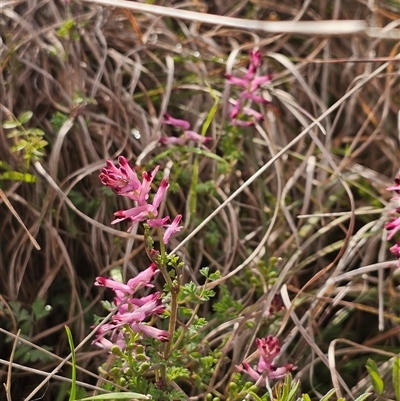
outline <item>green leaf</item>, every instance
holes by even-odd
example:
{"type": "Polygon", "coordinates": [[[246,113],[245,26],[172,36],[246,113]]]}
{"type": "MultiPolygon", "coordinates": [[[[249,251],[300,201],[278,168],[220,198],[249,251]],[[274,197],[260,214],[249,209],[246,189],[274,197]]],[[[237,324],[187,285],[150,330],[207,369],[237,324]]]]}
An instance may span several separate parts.
{"type": "Polygon", "coordinates": [[[88,397],[77,400],[75,401],[88,401],[95,400],[99,401],[104,400],[136,400],[134,399],[150,400],[152,396],[149,396],[137,393],[131,392],[127,392],[123,393],[110,393],[88,397]]]}
{"type": "Polygon", "coordinates": [[[303,394],[302,396],[302,400],[305,401],[311,401],[311,399],[308,394],[303,394]]]}
{"type": "Polygon", "coordinates": [[[363,394],[358,397],[357,397],[355,401],[363,401],[367,399],[370,395],[370,393],[366,393],[364,394],[363,394]]]}
{"type": "Polygon", "coordinates": [[[75,349],[73,341],[72,334],[68,326],[65,325],[65,329],[67,334],[69,344],[71,351],[71,362],[72,368],[71,377],[72,381],[71,386],[69,401],[74,401],[76,397],[76,366],[75,353],[75,349]]]}
{"type": "Polygon", "coordinates": [[[395,395],[396,401],[400,401],[400,357],[396,357],[394,361],[392,373],[392,381],[395,393],[395,395]]]}
{"type": "Polygon", "coordinates": [[[372,359],[368,359],[366,366],[368,372],[371,379],[372,385],[375,391],[378,395],[382,394],[384,390],[384,383],[380,375],[376,364],[372,359]]]}
{"type": "Polygon", "coordinates": [[[37,177],[31,174],[27,173],[22,173],[14,171],[8,171],[0,175],[0,180],[5,180],[20,181],[28,183],[33,183],[37,181],[37,177]]]}
{"type": "Polygon", "coordinates": [[[15,128],[19,126],[18,122],[12,121],[5,121],[2,125],[4,129],[11,129],[15,128]]]}
{"type": "Polygon", "coordinates": [[[322,397],[320,401],[326,401],[334,395],[336,391],[336,389],[332,389],[327,392],[329,393],[326,393],[326,395],[322,397]]]}
{"type": "Polygon", "coordinates": [[[41,298],[37,298],[32,305],[32,311],[34,315],[36,321],[48,315],[50,311],[45,309],[45,301],[41,298]]]}
{"type": "Polygon", "coordinates": [[[18,119],[21,124],[25,124],[27,122],[32,118],[33,114],[33,112],[31,111],[25,111],[23,112],[22,112],[18,118],[18,119]]]}

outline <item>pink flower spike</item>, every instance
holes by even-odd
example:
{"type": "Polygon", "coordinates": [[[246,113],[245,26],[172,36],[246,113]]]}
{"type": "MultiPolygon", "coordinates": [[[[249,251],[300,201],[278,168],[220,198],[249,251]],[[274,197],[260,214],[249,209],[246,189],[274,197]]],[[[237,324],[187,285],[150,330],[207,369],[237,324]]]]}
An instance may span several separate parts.
{"type": "Polygon", "coordinates": [[[103,185],[110,187],[114,192],[120,195],[127,195],[132,192],[140,188],[141,184],[136,174],[130,167],[126,159],[122,155],[119,158],[120,167],[119,169],[115,166],[111,160],[106,160],[106,168],[103,168],[101,173],[99,177],[103,185]]]}
{"type": "Polygon", "coordinates": [[[161,137],[159,140],[159,142],[163,145],[175,145],[182,146],[186,143],[186,139],[181,137],[161,137]]]}
{"type": "Polygon", "coordinates": [[[193,131],[189,130],[186,130],[184,134],[185,138],[192,140],[198,143],[205,144],[213,139],[211,137],[203,136],[193,131]]]}
{"type": "Polygon", "coordinates": [[[272,364],[274,358],[279,355],[280,349],[280,344],[278,339],[270,335],[265,338],[259,339],[258,337],[256,340],[256,345],[260,353],[260,357],[268,364],[272,364]]]}
{"type": "Polygon", "coordinates": [[[171,236],[175,235],[176,233],[181,231],[183,227],[184,226],[179,226],[179,224],[182,218],[182,214],[178,214],[170,225],[166,226],[168,227],[165,232],[163,236],[163,243],[166,244],[167,244],[171,236]]]}
{"type": "Polygon", "coordinates": [[[172,116],[167,113],[165,113],[164,116],[164,118],[162,122],[166,124],[172,125],[179,128],[184,128],[182,129],[186,130],[190,129],[190,124],[187,120],[177,119],[172,117],[172,116]]]}

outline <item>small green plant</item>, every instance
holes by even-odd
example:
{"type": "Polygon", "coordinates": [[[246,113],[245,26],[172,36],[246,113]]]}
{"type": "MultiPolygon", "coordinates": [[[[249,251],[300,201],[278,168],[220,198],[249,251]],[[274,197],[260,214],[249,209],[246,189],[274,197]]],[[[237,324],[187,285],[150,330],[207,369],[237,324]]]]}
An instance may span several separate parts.
{"type": "Polygon", "coordinates": [[[400,401],[400,357],[394,357],[393,362],[391,373],[392,378],[391,383],[392,385],[392,389],[387,389],[382,374],[379,370],[374,360],[368,359],[366,366],[373,388],[377,396],[383,398],[385,395],[385,393],[388,393],[389,398],[393,392],[396,401],[400,401]]]}
{"type": "MultiPolygon", "coordinates": [[[[16,326],[21,330],[20,337],[28,340],[32,337],[33,331],[40,321],[42,319],[48,316],[51,312],[51,307],[45,304],[44,300],[41,298],[37,298],[33,303],[29,309],[22,306],[20,302],[16,301],[11,301],[8,303],[9,309],[0,303],[0,311],[6,315],[12,312],[13,318],[8,321],[15,321],[16,326]]],[[[43,362],[47,362],[53,358],[50,355],[37,348],[33,348],[22,342],[17,348],[14,356],[15,360],[25,363],[43,362]]],[[[52,347],[44,345],[40,347],[44,350],[51,351],[52,347]]]]}
{"type": "Polygon", "coordinates": [[[44,148],[47,146],[48,142],[42,138],[45,136],[44,131],[39,128],[32,127],[27,129],[23,126],[30,121],[33,115],[33,111],[24,111],[17,118],[13,117],[3,123],[3,129],[11,130],[6,137],[10,138],[14,138],[14,144],[11,148],[11,152],[20,153],[25,163],[25,169],[28,169],[32,161],[40,160],[44,155],[44,148]]]}

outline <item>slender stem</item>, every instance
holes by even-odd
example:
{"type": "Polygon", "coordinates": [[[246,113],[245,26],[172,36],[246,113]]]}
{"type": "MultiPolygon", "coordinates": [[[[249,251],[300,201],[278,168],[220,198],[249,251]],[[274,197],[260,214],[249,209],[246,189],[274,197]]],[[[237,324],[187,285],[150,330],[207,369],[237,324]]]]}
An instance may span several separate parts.
{"type": "MultiPolygon", "coordinates": [[[[195,318],[200,307],[200,301],[195,307],[195,308],[192,315],[186,325],[187,328],[190,327],[190,326],[195,318]]],[[[177,348],[183,339],[185,334],[187,331],[187,329],[184,329],[177,340],[172,348],[171,352],[177,349],[177,348]]],[[[200,297],[201,299],[201,296],[204,292],[206,285],[208,282],[208,278],[207,278],[205,283],[204,284],[203,291],[200,297]]]]}

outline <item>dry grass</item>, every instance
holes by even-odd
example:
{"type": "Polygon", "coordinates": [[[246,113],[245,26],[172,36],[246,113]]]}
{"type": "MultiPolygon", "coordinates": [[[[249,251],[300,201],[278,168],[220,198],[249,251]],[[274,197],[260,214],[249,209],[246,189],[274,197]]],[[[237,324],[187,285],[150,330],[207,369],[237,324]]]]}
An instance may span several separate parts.
{"type": "MultiPolygon", "coordinates": [[[[48,362],[17,363],[49,373],[69,351],[63,325],[71,326],[76,345],[85,338],[103,295],[92,286],[94,277],[120,265],[126,278],[147,267],[142,231],[127,236],[124,225],[109,227],[113,211],[127,205],[101,189],[98,174],[106,159],[122,154],[143,167],[155,164],[154,158],[163,150],[157,140],[171,131],[160,123],[164,112],[188,119],[197,130],[203,124],[217,97],[221,105],[207,132],[213,139],[212,152],[233,157],[229,169],[222,169],[215,159],[200,157],[199,182],[212,181],[216,190],[198,196],[195,213],[188,205],[190,177],[183,175],[195,158],[170,153],[158,161],[181,185],[164,207],[185,214],[185,235],[176,238],[174,244],[185,262],[188,279],[199,280],[199,269],[206,265],[219,270],[233,297],[246,307],[243,315],[225,322],[206,336],[211,345],[218,345],[229,334],[224,351],[231,361],[217,368],[209,388],[222,392],[235,365],[255,351],[251,345],[256,332],[243,326],[250,319],[259,327],[261,311],[267,309],[275,293],[281,291],[288,310],[283,322],[277,322],[272,331],[281,335],[287,357],[299,366],[297,376],[317,394],[337,385],[345,397],[354,397],[369,386],[363,366],[368,355],[386,360],[400,348],[400,311],[399,273],[395,262],[389,262],[383,227],[388,215],[390,194],[385,191],[400,167],[398,114],[400,102],[398,30],[400,11],[395,2],[254,0],[180,3],[180,9],[246,19],[245,27],[232,27],[182,19],[178,8],[170,8],[175,18],[82,2],[43,1],[5,0],[0,18],[0,89],[2,122],[29,109],[35,114],[29,125],[44,129],[48,143],[45,157],[29,168],[39,178],[35,184],[2,180],[0,187],[42,249],[37,250],[4,201],[0,207],[0,294],[2,327],[16,335],[19,325],[12,308],[16,301],[28,310],[38,296],[53,308],[51,314],[29,326],[28,339],[32,344],[52,346],[52,356],[48,362]],[[262,49],[264,70],[275,74],[269,93],[273,106],[263,111],[267,117],[262,125],[249,129],[223,147],[229,99],[235,96],[234,88],[227,87],[222,74],[246,68],[246,53],[255,47],[262,49]],[[251,21],[336,20],[369,20],[375,29],[343,36],[289,33],[271,33],[251,29],[251,21]],[[270,278],[272,258],[277,256],[276,279],[270,278]]],[[[2,383],[9,376],[13,401],[26,397],[42,380],[38,374],[15,367],[10,377],[7,366],[14,337],[1,329],[2,383]]],[[[12,141],[0,127],[0,159],[17,171],[24,171],[21,155],[9,151],[12,141]]],[[[78,354],[79,367],[92,371],[103,361],[105,355],[85,344],[78,354]]],[[[55,401],[61,384],[55,378],[35,396],[55,401]]],[[[78,378],[93,385],[97,382],[82,370],[78,378]]],[[[204,317],[213,311],[203,309],[204,317]]]]}

